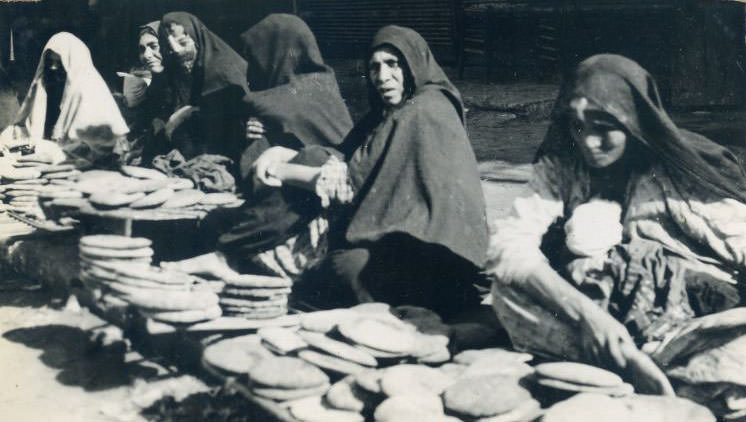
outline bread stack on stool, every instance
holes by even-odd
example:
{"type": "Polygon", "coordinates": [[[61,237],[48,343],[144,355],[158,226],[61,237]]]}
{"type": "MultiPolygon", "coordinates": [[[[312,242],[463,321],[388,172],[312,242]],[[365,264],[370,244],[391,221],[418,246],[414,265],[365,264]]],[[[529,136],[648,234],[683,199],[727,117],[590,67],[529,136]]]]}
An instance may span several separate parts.
{"type": "Polygon", "coordinates": [[[257,275],[247,274],[225,280],[225,286],[220,295],[220,304],[225,315],[250,319],[268,319],[277,317],[287,314],[288,308],[288,298],[291,291],[292,281],[286,278],[257,275]]]}

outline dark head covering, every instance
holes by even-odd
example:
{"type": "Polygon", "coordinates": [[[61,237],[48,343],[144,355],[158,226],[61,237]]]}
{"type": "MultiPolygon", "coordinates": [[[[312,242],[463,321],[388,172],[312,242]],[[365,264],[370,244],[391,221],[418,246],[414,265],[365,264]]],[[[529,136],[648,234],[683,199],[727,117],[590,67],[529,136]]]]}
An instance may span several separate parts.
{"type": "Polygon", "coordinates": [[[160,21],[153,21],[139,27],[138,38],[142,37],[145,34],[150,34],[158,38],[158,34],[160,25],[160,21]]]}
{"type": "Polygon", "coordinates": [[[371,92],[372,111],[356,126],[344,143],[349,157],[349,171],[357,195],[348,217],[344,238],[351,243],[375,241],[388,234],[404,233],[426,243],[440,245],[478,266],[483,264],[488,239],[483,196],[475,157],[464,127],[461,97],[434,59],[426,41],[413,30],[396,26],[387,26],[378,31],[373,40],[371,51],[383,46],[394,47],[402,56],[414,82],[413,94],[401,105],[383,113],[378,93],[371,92]]]}
{"type": "MultiPolygon", "coordinates": [[[[169,25],[173,23],[183,26],[185,31],[194,41],[197,48],[197,57],[194,70],[192,74],[195,79],[195,86],[199,88],[199,93],[203,96],[209,95],[229,86],[237,86],[242,88],[244,92],[249,92],[246,83],[246,76],[247,64],[238,54],[220,38],[208,29],[197,17],[185,12],[171,12],[163,16],[159,30],[159,43],[164,52],[170,50],[167,29],[169,25]]],[[[164,53],[164,59],[167,69],[180,66],[164,53]]]]}
{"type": "Polygon", "coordinates": [[[609,114],[644,148],[652,153],[652,160],[658,160],[682,194],[687,198],[693,186],[699,191],[737,199],[746,203],[746,176],[734,155],[727,149],[700,135],[678,128],[663,108],[656,84],[651,75],[635,62],[622,56],[606,54],[591,57],[581,62],[571,79],[564,84],[555,106],[553,121],[535,159],[563,157],[577,163],[579,154],[568,128],[570,101],[574,98],[586,97],[590,105],[609,114]]]}
{"type": "Polygon", "coordinates": [[[260,119],[267,127],[269,140],[272,144],[272,134],[291,134],[301,145],[285,145],[297,148],[308,145],[335,145],[340,143],[352,127],[352,121],[340,93],[333,70],[324,63],[314,36],[306,24],[298,17],[287,14],[271,14],[241,35],[244,56],[249,63],[250,72],[247,77],[252,94],[247,99],[249,114],[260,119]]]}

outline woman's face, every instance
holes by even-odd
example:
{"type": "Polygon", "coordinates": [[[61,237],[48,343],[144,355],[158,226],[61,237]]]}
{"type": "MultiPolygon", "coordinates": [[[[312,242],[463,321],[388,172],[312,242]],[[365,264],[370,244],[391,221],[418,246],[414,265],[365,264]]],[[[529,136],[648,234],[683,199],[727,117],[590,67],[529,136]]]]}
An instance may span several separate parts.
{"type": "Polygon", "coordinates": [[[45,84],[63,84],[66,78],[66,71],[62,63],[60,55],[52,50],[48,50],[45,57],[43,78],[45,84]]]}
{"type": "Polygon", "coordinates": [[[602,111],[586,109],[587,102],[584,98],[575,100],[571,103],[571,107],[574,111],[570,124],[571,134],[579,147],[585,161],[591,168],[604,168],[613,164],[623,157],[627,146],[627,135],[612,116],[602,111]]]}
{"type": "Polygon", "coordinates": [[[387,47],[381,47],[373,52],[368,65],[370,79],[374,85],[382,100],[386,106],[395,106],[401,103],[404,97],[405,85],[403,63],[400,63],[400,59],[398,53],[394,49],[387,47]]]}
{"type": "Polygon", "coordinates": [[[145,66],[153,73],[161,73],[164,69],[158,39],[155,35],[145,32],[140,36],[139,43],[139,57],[141,64],[145,66]]]}
{"type": "Polygon", "coordinates": [[[167,26],[168,39],[170,50],[175,56],[182,67],[187,73],[191,73],[198,54],[195,42],[190,35],[186,33],[182,25],[172,23],[167,26]]]}

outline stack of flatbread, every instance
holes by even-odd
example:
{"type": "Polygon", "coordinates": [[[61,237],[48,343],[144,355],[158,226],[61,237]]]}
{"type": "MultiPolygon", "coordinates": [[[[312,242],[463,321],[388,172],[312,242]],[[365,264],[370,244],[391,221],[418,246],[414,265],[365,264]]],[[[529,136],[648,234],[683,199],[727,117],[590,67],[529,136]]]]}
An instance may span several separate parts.
{"type": "Polygon", "coordinates": [[[80,173],[73,164],[63,164],[53,165],[35,158],[21,156],[12,165],[4,167],[0,172],[2,183],[0,187],[0,193],[7,209],[13,211],[42,220],[45,216],[39,202],[41,198],[69,190],[61,184],[66,183],[73,183],[80,173]]]}
{"type": "Polygon", "coordinates": [[[573,362],[551,362],[535,366],[535,383],[543,387],[570,393],[584,392],[609,395],[610,396],[623,396],[632,394],[635,390],[630,384],[626,383],[615,373],[590,365],[573,362]]]}
{"type": "Polygon", "coordinates": [[[221,316],[221,311],[216,293],[207,285],[195,283],[195,279],[187,274],[166,270],[150,265],[150,260],[153,253],[149,240],[145,238],[131,238],[113,235],[94,235],[82,237],[80,241],[81,279],[87,286],[113,296],[138,309],[141,314],[157,321],[174,324],[189,324],[217,318],[221,316]]]}
{"type": "Polygon", "coordinates": [[[329,389],[329,377],[317,367],[297,358],[291,357],[272,357],[261,360],[250,369],[249,376],[249,386],[251,391],[255,396],[282,402],[300,399],[306,397],[323,395],[329,389]]]}
{"type": "Polygon", "coordinates": [[[233,316],[248,319],[266,319],[275,318],[287,314],[288,310],[288,299],[291,292],[292,281],[286,278],[246,274],[224,280],[225,286],[220,294],[220,303],[225,315],[233,316]]]}

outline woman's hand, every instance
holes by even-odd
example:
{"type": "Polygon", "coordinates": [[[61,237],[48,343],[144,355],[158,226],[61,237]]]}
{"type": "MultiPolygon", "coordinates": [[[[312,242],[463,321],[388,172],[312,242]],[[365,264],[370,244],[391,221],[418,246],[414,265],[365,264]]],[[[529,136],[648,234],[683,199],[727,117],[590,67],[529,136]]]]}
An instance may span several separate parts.
{"type": "Polygon", "coordinates": [[[275,169],[278,164],[288,162],[297,155],[297,151],[284,147],[276,146],[268,149],[259,156],[252,166],[254,177],[258,182],[266,186],[273,187],[278,187],[282,186],[282,181],[277,177],[275,169]]]}
{"type": "Polygon", "coordinates": [[[247,140],[250,141],[260,139],[265,136],[266,131],[262,122],[256,118],[252,117],[247,120],[245,128],[245,135],[247,140]]]}
{"type": "Polygon", "coordinates": [[[598,364],[606,364],[613,363],[618,368],[627,368],[627,357],[625,351],[631,347],[636,349],[636,345],[625,327],[608,313],[593,304],[585,309],[580,318],[581,341],[591,360],[598,364]]]}

